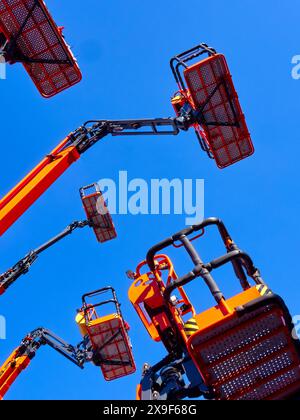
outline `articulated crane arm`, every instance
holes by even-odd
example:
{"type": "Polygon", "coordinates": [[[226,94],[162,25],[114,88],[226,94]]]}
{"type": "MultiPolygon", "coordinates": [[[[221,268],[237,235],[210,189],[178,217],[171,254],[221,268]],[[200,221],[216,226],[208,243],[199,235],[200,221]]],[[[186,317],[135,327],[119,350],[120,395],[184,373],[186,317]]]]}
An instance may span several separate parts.
{"type": "Polygon", "coordinates": [[[77,366],[82,369],[86,363],[91,363],[95,366],[100,368],[105,380],[112,381],[133,374],[136,370],[130,339],[128,333],[130,327],[124,320],[115,290],[111,287],[105,287],[101,289],[82,295],[82,307],[78,309],[75,320],[82,337],[78,345],[74,346],[69,344],[45,328],[38,328],[28,335],[25,338],[0,369],[0,398],[1,400],[24,369],[26,369],[41,346],[48,345],[77,366]],[[98,313],[98,308],[114,306],[114,312],[103,316],[98,313]],[[90,301],[98,296],[97,302],[90,301]]]}
{"type": "Polygon", "coordinates": [[[135,135],[178,135],[181,130],[186,131],[190,128],[194,128],[202,148],[210,157],[215,159],[217,166],[222,169],[250,156],[255,151],[252,142],[225,57],[203,43],[174,57],[171,61],[171,67],[179,90],[172,99],[172,104],[177,117],[171,118],[147,119],[89,121],[64,139],[52,152],[9,193],[0,202],[0,236],[8,230],[11,225],[86,151],[100,140],[110,134],[114,136],[135,135]],[[191,64],[197,57],[201,58],[200,62],[191,64]]]}
{"type": "Polygon", "coordinates": [[[34,250],[29,252],[26,256],[19,261],[11,268],[1,275],[0,276],[0,295],[4,294],[9,287],[21,276],[27,273],[32,265],[37,259],[40,254],[60,241],[69,235],[70,235],[77,229],[81,229],[87,226],[91,226],[91,222],[87,220],[83,221],[76,221],[69,225],[60,233],[45,243],[34,250]]]}
{"type": "Polygon", "coordinates": [[[186,130],[194,124],[198,117],[197,112],[191,109],[182,116],[174,118],[113,121],[89,121],[68,136],[48,155],[15,187],[0,201],[0,236],[4,234],[32,205],[70,166],[80,158],[80,156],[100,140],[110,134],[113,136],[144,135],[178,135],[181,130],[186,130]]]}
{"type": "Polygon", "coordinates": [[[21,373],[23,371],[27,368],[41,346],[48,345],[62,355],[82,369],[84,364],[88,359],[88,354],[86,350],[81,347],[81,343],[75,347],[67,343],[47,329],[39,328],[31,333],[22,341],[20,346],[14,351],[0,369],[0,399],[2,399],[21,373]]]}

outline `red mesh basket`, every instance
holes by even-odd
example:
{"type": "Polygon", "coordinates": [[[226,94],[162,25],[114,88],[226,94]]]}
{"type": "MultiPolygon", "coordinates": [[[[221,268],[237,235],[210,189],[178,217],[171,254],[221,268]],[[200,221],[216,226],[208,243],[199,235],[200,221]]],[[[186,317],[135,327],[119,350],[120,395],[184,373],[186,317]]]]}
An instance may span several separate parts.
{"type": "Polygon", "coordinates": [[[203,118],[202,122],[206,135],[206,141],[211,152],[219,168],[224,168],[254,154],[254,149],[246,123],[232,79],[224,56],[220,54],[216,54],[188,68],[184,72],[186,82],[196,109],[202,111],[203,118]]]}
{"type": "Polygon", "coordinates": [[[79,82],[82,77],[80,70],[74,57],[61,32],[53,20],[42,0],[0,0],[0,32],[3,32],[8,42],[7,55],[7,60],[12,63],[17,62],[22,62],[26,70],[41,94],[47,98],[51,97],[79,82]]]}
{"type": "Polygon", "coordinates": [[[134,373],[136,369],[128,336],[122,319],[116,314],[92,322],[88,329],[88,333],[96,354],[98,354],[107,363],[101,363],[100,366],[105,379],[111,381],[134,373]],[[113,363],[117,361],[117,365],[113,363]]]}
{"type": "Polygon", "coordinates": [[[112,218],[109,212],[102,194],[100,191],[95,191],[97,192],[88,195],[84,195],[86,190],[82,188],[81,192],[82,200],[88,219],[91,223],[98,241],[102,243],[115,239],[117,235],[112,218]]]}
{"type": "Polygon", "coordinates": [[[282,307],[274,302],[249,312],[242,316],[236,316],[229,321],[221,323],[205,331],[198,332],[192,336],[189,342],[189,347],[194,360],[207,384],[213,388],[219,400],[273,400],[286,399],[300,391],[300,361],[299,352],[292,337],[289,316],[282,307]]]}

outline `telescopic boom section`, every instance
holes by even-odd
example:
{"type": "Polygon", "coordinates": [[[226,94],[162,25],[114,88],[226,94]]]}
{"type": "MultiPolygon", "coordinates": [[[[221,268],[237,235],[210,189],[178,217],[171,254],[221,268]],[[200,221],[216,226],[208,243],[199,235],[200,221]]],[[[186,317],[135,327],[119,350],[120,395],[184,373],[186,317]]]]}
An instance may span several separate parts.
{"type": "Polygon", "coordinates": [[[27,368],[31,361],[31,358],[27,354],[21,355],[19,348],[12,353],[12,354],[2,366],[0,372],[0,400],[2,400],[12,385],[21,373],[21,372],[27,368]]]}
{"type": "Polygon", "coordinates": [[[0,201],[0,237],[4,234],[32,205],[70,166],[80,158],[80,156],[102,138],[110,134],[114,136],[137,135],[177,135],[181,129],[188,129],[188,117],[183,120],[180,116],[179,118],[115,121],[94,121],[88,122],[67,137],[48,155],[14,188],[0,201]]]}
{"type": "Polygon", "coordinates": [[[69,136],[61,144],[48,155],[14,188],[0,201],[0,236],[23,214],[71,165],[73,163],[78,160],[80,156],[75,146],[66,147],[69,141],[69,136]]]}
{"type": "Polygon", "coordinates": [[[90,222],[87,220],[83,221],[78,221],[74,222],[66,227],[63,231],[45,243],[34,250],[29,252],[25,257],[18,261],[15,265],[0,276],[0,295],[2,295],[6,292],[9,287],[13,285],[18,278],[27,273],[32,265],[36,260],[40,254],[74,232],[77,229],[81,229],[87,226],[90,226],[90,222]]]}

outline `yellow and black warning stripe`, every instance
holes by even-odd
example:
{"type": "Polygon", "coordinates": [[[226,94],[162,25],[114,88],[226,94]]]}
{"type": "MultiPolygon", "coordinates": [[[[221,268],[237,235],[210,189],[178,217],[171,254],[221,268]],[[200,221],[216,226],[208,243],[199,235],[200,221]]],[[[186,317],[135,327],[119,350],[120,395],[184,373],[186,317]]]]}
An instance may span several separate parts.
{"type": "Polygon", "coordinates": [[[256,287],[256,288],[260,294],[261,296],[265,296],[273,294],[273,292],[265,285],[259,285],[257,286],[256,287]]]}
{"type": "Polygon", "coordinates": [[[187,337],[189,337],[191,336],[199,330],[199,328],[197,323],[195,319],[196,318],[193,318],[191,319],[185,323],[184,327],[184,331],[185,331],[187,337]]]}

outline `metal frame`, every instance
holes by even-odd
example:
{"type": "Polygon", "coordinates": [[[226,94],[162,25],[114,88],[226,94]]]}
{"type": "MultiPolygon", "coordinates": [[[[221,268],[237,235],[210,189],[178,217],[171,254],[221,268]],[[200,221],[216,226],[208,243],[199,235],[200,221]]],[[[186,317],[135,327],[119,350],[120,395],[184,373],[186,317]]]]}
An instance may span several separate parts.
{"type": "MultiPolygon", "coordinates": [[[[88,311],[92,308],[100,307],[101,306],[112,303],[115,305],[116,309],[118,315],[123,319],[121,309],[120,310],[121,305],[118,300],[116,292],[114,288],[110,286],[109,286],[102,288],[89,293],[83,295],[82,298],[82,302],[83,308],[85,315],[86,315],[88,311]],[[90,306],[87,302],[87,298],[90,298],[102,295],[106,293],[109,292],[113,293],[112,294],[112,298],[111,299],[107,299],[95,304],[93,304],[90,306]]],[[[88,323],[89,322],[88,318],[86,318],[86,322],[88,323]]]]}
{"type": "Polygon", "coordinates": [[[89,120],[81,127],[73,133],[72,132],[71,144],[77,147],[80,154],[82,154],[100,140],[110,134],[113,136],[129,136],[162,135],[178,135],[181,129],[188,129],[188,127],[184,128],[187,122],[179,118],[155,118],[153,119],[142,119],[120,120],[89,120]],[[160,130],[161,127],[167,127],[167,130],[160,130]],[[147,126],[150,130],[144,130],[147,126]]]}
{"type": "Polygon", "coordinates": [[[211,56],[217,53],[215,49],[210,47],[206,43],[201,43],[195,47],[173,57],[170,62],[170,66],[176,82],[178,85],[180,90],[186,90],[186,86],[181,73],[181,68],[187,68],[186,63],[204,54],[211,56]],[[177,63],[176,65],[175,67],[175,63],[177,63]]]}
{"type": "Polygon", "coordinates": [[[224,298],[223,294],[211,274],[212,271],[228,263],[232,263],[235,273],[239,280],[244,290],[250,287],[246,274],[254,280],[256,284],[265,284],[262,279],[259,271],[254,265],[252,260],[249,255],[240,250],[233,241],[224,224],[220,219],[214,218],[210,218],[205,220],[201,223],[181,231],[154,246],[148,251],[146,259],[151,270],[155,270],[155,262],[154,258],[157,253],[170,246],[180,242],[189,255],[194,265],[193,269],[189,273],[174,281],[167,287],[164,293],[165,298],[169,300],[171,293],[177,288],[185,285],[198,277],[202,277],[209,288],[217,303],[220,303],[224,298]],[[211,225],[217,226],[221,237],[228,253],[208,263],[204,263],[188,237],[189,236],[202,230],[211,225]]]}

